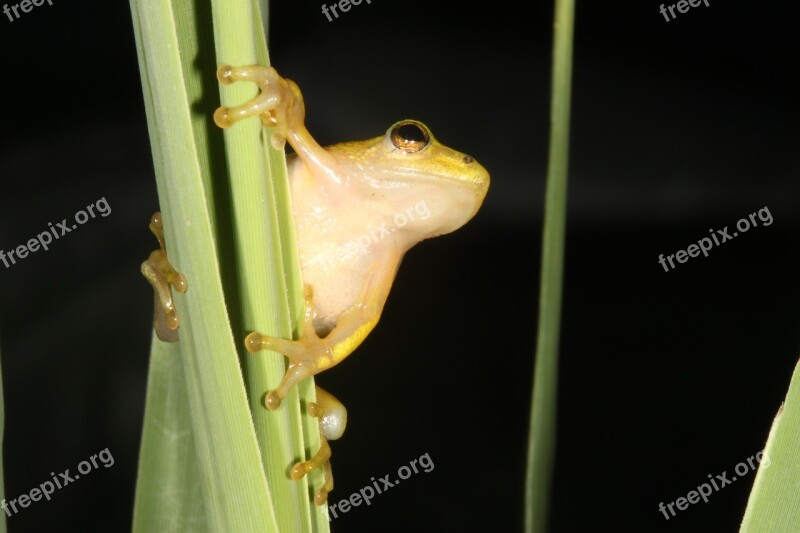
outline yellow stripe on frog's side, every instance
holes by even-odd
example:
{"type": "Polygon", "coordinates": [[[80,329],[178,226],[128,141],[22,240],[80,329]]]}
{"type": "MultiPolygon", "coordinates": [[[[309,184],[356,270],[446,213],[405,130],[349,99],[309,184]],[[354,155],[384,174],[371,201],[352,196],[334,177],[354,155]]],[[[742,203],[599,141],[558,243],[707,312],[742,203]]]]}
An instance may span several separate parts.
{"type": "MultiPolygon", "coordinates": [[[[331,356],[335,364],[340,362],[354,351],[364,340],[376,325],[378,323],[380,315],[375,313],[368,321],[364,322],[343,339],[335,343],[331,350],[331,356]]],[[[348,329],[349,324],[342,324],[343,329],[348,329]]]]}

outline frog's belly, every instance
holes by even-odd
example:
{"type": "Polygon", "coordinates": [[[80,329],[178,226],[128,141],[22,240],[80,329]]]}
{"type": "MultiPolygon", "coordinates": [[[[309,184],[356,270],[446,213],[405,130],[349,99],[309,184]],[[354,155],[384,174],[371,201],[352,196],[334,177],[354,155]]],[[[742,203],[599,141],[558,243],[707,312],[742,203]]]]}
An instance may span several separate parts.
{"type": "Polygon", "coordinates": [[[309,173],[307,167],[298,159],[292,159],[289,166],[293,208],[303,282],[312,286],[314,294],[313,301],[316,313],[315,328],[320,334],[329,332],[336,324],[339,315],[364,299],[369,280],[373,278],[376,261],[388,257],[401,257],[397,250],[397,232],[385,237],[371,230],[384,224],[379,213],[375,213],[364,204],[350,198],[340,198],[325,191],[309,173]]]}
{"type": "Polygon", "coordinates": [[[303,282],[313,287],[313,301],[315,312],[315,329],[321,334],[327,334],[335,325],[340,314],[357,303],[363,294],[369,272],[363,272],[355,265],[337,262],[334,255],[324,254],[316,254],[305,258],[301,251],[301,266],[303,282]]]}

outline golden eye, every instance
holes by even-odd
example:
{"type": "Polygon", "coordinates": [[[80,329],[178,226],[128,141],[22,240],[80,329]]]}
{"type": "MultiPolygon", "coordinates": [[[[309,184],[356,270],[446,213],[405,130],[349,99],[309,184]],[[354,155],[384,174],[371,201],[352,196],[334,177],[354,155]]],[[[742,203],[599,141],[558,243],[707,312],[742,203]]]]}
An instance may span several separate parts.
{"type": "Polygon", "coordinates": [[[404,121],[393,126],[389,133],[392,144],[398,149],[408,153],[418,152],[427,146],[430,140],[430,135],[427,129],[422,124],[412,121],[404,121]]]}

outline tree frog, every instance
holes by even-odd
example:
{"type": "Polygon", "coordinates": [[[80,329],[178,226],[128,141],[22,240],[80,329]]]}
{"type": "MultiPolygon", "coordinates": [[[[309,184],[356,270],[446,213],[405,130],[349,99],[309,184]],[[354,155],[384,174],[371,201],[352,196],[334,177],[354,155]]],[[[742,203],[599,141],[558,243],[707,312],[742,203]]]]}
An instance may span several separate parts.
{"type": "MultiPolygon", "coordinates": [[[[292,341],[252,332],[244,339],[248,352],[268,350],[286,355],[290,363],[281,383],[264,397],[267,409],[276,410],[292,386],[341,362],[357,348],[377,323],[404,253],[420,241],[454,231],[470,220],[480,208],[489,187],[489,173],[473,158],[440,144],[422,122],[406,119],[392,125],[384,135],[369,140],[343,143],[321,148],[304,126],[305,111],[302,93],[293,81],[283,78],[271,66],[220,66],[216,74],[221,84],[244,81],[257,83],[261,93],[241,106],[218,108],[214,115],[215,123],[223,129],[256,115],[266,125],[275,128],[270,141],[278,149],[288,140],[295,153],[287,157],[293,209],[305,297],[305,310],[301,338],[292,341]]],[[[325,483],[314,498],[321,505],[333,487],[328,440],[339,439],[346,425],[346,408],[334,397],[317,386],[317,403],[309,405],[309,413],[319,418],[322,446],[311,459],[295,464],[290,475],[295,480],[318,467],[324,467],[325,483]]],[[[185,291],[186,283],[167,262],[161,236],[161,248],[147,263],[159,303],[155,324],[159,337],[172,338],[177,325],[168,284],[185,291]]]]}

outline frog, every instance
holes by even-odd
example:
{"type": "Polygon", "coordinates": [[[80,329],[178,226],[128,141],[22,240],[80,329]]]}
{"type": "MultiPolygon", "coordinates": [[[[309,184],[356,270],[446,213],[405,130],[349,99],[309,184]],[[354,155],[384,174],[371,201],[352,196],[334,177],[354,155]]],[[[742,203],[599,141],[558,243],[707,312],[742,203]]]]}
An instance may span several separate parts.
{"type": "MultiPolygon", "coordinates": [[[[368,140],[347,142],[321,147],[305,127],[305,102],[297,83],[280,75],[273,67],[260,65],[231,66],[221,64],[216,72],[219,83],[253,82],[259,87],[258,95],[238,106],[221,106],[213,114],[214,123],[221,128],[235,127],[235,123],[257,117],[272,130],[269,143],[282,150],[287,141],[294,151],[286,156],[304,297],[302,332],[298,339],[283,339],[253,331],[243,340],[247,353],[276,352],[288,358],[289,365],[279,385],[264,395],[264,406],[271,411],[277,410],[293,386],[338,364],[355,351],[378,323],[405,252],[421,241],[453,232],[472,219],[482,205],[490,184],[489,172],[471,156],[442,145],[422,122],[408,118],[394,123],[381,135],[368,140]]],[[[296,481],[317,468],[323,468],[323,484],[313,501],[322,506],[333,487],[329,442],[343,436],[348,414],[343,404],[330,393],[316,385],[316,401],[307,405],[308,414],[319,419],[321,447],[310,459],[294,464],[289,475],[296,481]]],[[[156,334],[163,339],[174,339],[178,324],[171,298],[170,284],[180,292],[188,283],[169,265],[160,228],[153,229],[162,244],[142,269],[156,291],[156,334]]]]}

